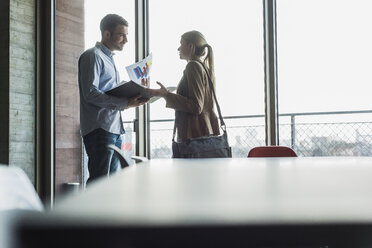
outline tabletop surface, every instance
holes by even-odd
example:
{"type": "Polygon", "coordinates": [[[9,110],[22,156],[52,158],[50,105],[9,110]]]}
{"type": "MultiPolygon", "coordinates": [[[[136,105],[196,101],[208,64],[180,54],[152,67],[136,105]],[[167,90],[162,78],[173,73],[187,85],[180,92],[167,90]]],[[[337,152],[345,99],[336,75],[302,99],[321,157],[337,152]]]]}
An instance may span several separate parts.
{"type": "Polygon", "coordinates": [[[372,157],[319,157],[299,158],[243,158],[221,159],[156,159],[127,168],[107,179],[102,179],[79,194],[70,196],[57,203],[52,214],[66,216],[83,220],[121,225],[174,225],[225,224],[229,225],[250,224],[266,224],[301,223],[310,224],[347,222],[372,223],[372,157]]]}

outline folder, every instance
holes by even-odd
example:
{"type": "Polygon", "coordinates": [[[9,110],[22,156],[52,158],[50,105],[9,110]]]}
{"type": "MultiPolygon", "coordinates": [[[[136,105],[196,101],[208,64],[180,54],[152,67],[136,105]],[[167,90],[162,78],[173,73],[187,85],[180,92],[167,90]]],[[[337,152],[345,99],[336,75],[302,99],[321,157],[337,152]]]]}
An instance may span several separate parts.
{"type": "Polygon", "coordinates": [[[106,94],[118,97],[122,97],[131,98],[140,95],[144,98],[149,99],[152,97],[145,91],[145,87],[132,81],[128,81],[128,82],[123,81],[123,83],[112,89],[104,93],[106,93],[106,94]]]}

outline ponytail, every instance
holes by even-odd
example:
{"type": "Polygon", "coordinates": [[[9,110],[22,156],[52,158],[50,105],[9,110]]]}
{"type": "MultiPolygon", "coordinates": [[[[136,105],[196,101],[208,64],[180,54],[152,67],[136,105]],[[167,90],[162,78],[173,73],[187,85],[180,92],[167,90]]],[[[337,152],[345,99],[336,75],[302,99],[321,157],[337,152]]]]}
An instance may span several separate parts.
{"type": "Polygon", "coordinates": [[[215,85],[214,65],[214,56],[212,47],[208,44],[204,44],[206,45],[204,47],[208,48],[208,52],[206,57],[204,59],[203,63],[205,64],[209,71],[209,74],[211,78],[214,85],[215,85]]]}

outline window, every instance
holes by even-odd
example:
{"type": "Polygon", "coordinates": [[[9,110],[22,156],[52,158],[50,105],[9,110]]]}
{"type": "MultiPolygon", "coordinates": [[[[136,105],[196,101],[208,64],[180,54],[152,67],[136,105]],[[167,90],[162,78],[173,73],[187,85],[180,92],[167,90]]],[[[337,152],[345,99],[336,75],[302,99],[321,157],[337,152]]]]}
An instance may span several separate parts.
{"type": "Polygon", "coordinates": [[[279,137],[281,144],[292,146],[300,156],[335,156],[340,155],[371,156],[372,125],[371,121],[372,111],[363,111],[370,110],[370,82],[372,78],[370,73],[372,50],[372,34],[367,31],[372,21],[369,11],[372,7],[372,3],[367,0],[348,1],[330,0],[325,1],[319,0],[282,0],[277,2],[278,89],[278,102],[280,117],[279,137]]]}
{"type": "MultiPolygon", "coordinates": [[[[123,80],[128,81],[129,77],[126,71],[125,67],[131,64],[135,63],[135,12],[134,1],[104,0],[106,1],[96,0],[85,1],[85,48],[87,49],[94,46],[96,42],[101,40],[101,33],[99,27],[101,19],[107,14],[115,13],[120,15],[129,22],[128,33],[128,43],[125,44],[123,51],[116,51],[114,58],[117,68],[120,74],[120,79],[123,80]]],[[[135,154],[135,138],[133,122],[135,118],[135,107],[122,112],[122,116],[124,127],[126,131],[122,138],[123,142],[122,149],[129,157],[135,154]]]]}
{"type": "MultiPolygon", "coordinates": [[[[153,62],[151,83],[153,88],[158,88],[155,81],[160,81],[166,86],[177,86],[186,65],[185,61],[179,59],[179,54],[177,50],[180,44],[180,38],[183,33],[192,30],[197,30],[203,33],[214,51],[217,96],[227,127],[230,144],[233,148],[233,157],[246,157],[250,148],[257,145],[263,145],[265,141],[264,126],[264,86],[262,5],[262,1],[255,1],[233,0],[228,3],[216,1],[202,1],[192,0],[184,2],[169,0],[149,1],[150,50],[153,54],[153,62]]],[[[150,105],[151,133],[151,158],[171,157],[171,143],[173,128],[174,110],[165,108],[165,101],[162,99],[150,105]]]]}

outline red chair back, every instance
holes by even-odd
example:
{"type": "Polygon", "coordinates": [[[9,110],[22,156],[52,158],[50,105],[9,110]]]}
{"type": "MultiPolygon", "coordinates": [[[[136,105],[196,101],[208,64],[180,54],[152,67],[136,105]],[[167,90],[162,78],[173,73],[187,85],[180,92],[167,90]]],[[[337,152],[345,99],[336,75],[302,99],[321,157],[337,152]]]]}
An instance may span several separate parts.
{"type": "Polygon", "coordinates": [[[260,147],[255,147],[250,150],[248,154],[248,157],[297,157],[297,155],[294,150],[289,147],[283,146],[258,146],[260,147]]]}

